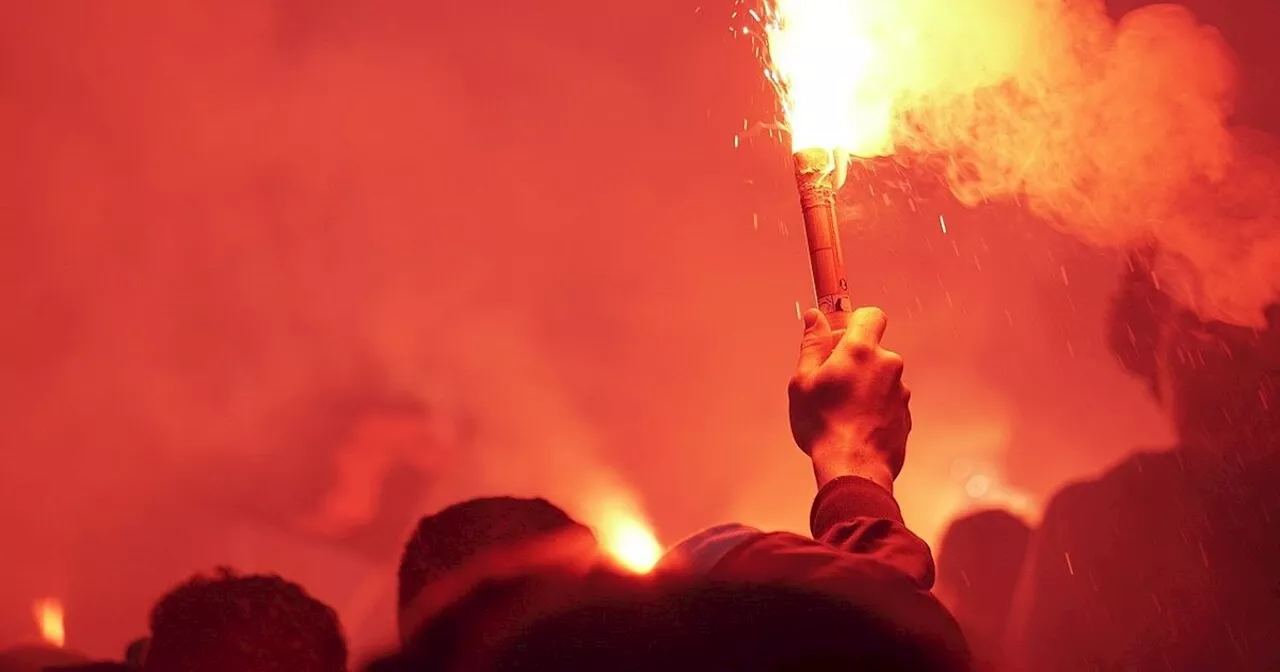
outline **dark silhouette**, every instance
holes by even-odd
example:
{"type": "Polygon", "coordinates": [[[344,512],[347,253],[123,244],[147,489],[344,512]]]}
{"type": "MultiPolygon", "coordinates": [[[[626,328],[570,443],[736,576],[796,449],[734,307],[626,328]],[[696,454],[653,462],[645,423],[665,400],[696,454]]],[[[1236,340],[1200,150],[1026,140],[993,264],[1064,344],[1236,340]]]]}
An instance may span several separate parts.
{"type": "Polygon", "coordinates": [[[77,665],[86,662],[85,658],[75,653],[59,648],[42,645],[32,645],[12,648],[0,651],[0,672],[41,672],[48,667],[77,665]]]}
{"type": "Polygon", "coordinates": [[[949,526],[942,540],[938,555],[938,578],[936,592],[958,621],[973,652],[976,668],[984,670],[1000,670],[1003,664],[1002,640],[1007,626],[1016,588],[1031,536],[1031,529],[1025,521],[1003,510],[989,510],[975,513],[955,521],[949,526]]]}
{"type": "Polygon", "coordinates": [[[345,672],[347,668],[347,646],[335,611],[307,594],[301,587],[276,576],[252,575],[240,576],[223,568],[213,578],[195,577],[164,596],[155,607],[150,618],[151,640],[143,669],[147,672],[345,672]]]}
{"type": "MultiPolygon", "coordinates": [[[[861,670],[926,672],[965,669],[965,662],[938,640],[922,638],[879,614],[841,600],[790,587],[740,583],[662,581],[601,573],[544,587],[539,607],[485,642],[464,661],[444,666],[431,654],[432,646],[413,646],[368,668],[372,672],[415,672],[423,670],[492,670],[518,672],[541,670],[651,670],[657,672],[716,669],[750,671],[797,670],[861,670]]],[[[511,587],[493,586],[492,591],[501,592],[511,587]]]]}
{"type": "Polygon", "coordinates": [[[564,568],[587,568],[595,564],[599,552],[592,531],[546,500],[494,497],[464,501],[422,519],[406,544],[400,561],[398,581],[398,617],[401,640],[405,641],[449,606],[464,599],[476,586],[488,579],[552,573],[564,568]]]}
{"type": "Polygon", "coordinates": [[[136,672],[142,669],[143,662],[149,641],[146,637],[132,641],[126,648],[123,661],[97,661],[72,664],[63,664],[43,668],[44,672],[136,672]]]}
{"type": "Polygon", "coordinates": [[[1272,308],[1265,330],[1201,321],[1160,292],[1146,259],[1136,258],[1114,306],[1110,341],[1123,365],[1144,378],[1175,424],[1179,440],[1173,451],[1138,453],[1095,481],[1068,486],[1053,499],[1033,540],[1014,640],[1026,670],[1280,670],[1280,584],[1280,536],[1275,533],[1280,511],[1280,456],[1277,452],[1280,406],[1280,310],[1272,308]]]}

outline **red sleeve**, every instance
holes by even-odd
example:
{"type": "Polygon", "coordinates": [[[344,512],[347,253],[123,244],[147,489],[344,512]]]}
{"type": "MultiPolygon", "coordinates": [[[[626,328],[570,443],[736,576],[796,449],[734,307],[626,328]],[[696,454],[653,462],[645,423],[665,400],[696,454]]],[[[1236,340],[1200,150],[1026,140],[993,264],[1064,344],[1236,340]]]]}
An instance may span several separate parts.
{"type": "Polygon", "coordinates": [[[904,574],[921,590],[930,590],[934,583],[935,569],[931,551],[928,545],[906,527],[896,500],[883,488],[869,480],[847,475],[827,483],[815,497],[810,518],[810,527],[814,539],[847,553],[875,560],[904,574]]]}

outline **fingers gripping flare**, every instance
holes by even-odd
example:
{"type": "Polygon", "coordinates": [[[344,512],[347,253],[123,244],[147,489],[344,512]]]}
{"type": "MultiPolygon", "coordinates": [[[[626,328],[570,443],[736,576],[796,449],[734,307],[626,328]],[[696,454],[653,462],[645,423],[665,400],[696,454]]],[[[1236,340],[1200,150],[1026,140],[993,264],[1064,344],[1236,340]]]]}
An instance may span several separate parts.
{"type": "Polygon", "coordinates": [[[881,346],[887,325],[885,313],[877,308],[863,308],[851,313],[843,333],[833,327],[830,316],[811,309],[803,315],[805,326],[797,369],[789,385],[789,410],[792,433],[802,451],[812,459],[819,486],[843,474],[865,477],[892,492],[893,480],[901,470],[905,458],[906,440],[912,425],[909,407],[910,391],[902,384],[903,358],[881,346]]]}
{"type": "Polygon", "coordinates": [[[818,310],[810,308],[803,315],[805,329],[801,343],[799,360],[797,370],[798,375],[803,376],[812,375],[827,359],[834,348],[832,329],[827,316],[818,310]]]}
{"type": "Polygon", "coordinates": [[[873,307],[864,307],[855,310],[849,321],[849,325],[844,334],[843,341],[850,344],[854,343],[871,346],[879,346],[887,327],[887,317],[881,309],[873,307]]]}

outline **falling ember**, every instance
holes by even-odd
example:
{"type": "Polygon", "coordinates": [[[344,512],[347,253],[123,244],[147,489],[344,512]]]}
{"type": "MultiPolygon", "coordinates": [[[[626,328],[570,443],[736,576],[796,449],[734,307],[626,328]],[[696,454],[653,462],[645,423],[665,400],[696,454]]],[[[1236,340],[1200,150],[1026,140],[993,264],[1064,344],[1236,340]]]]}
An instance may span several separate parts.
{"type": "Polygon", "coordinates": [[[62,603],[53,597],[35,601],[33,612],[43,640],[49,644],[60,648],[65,645],[64,611],[62,603]]]}

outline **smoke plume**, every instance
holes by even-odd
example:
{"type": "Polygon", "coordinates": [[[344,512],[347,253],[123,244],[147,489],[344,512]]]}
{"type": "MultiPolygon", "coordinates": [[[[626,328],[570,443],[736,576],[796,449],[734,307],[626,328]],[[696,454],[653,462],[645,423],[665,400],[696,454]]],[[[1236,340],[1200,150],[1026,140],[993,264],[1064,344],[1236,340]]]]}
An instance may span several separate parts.
{"type": "Polygon", "coordinates": [[[1262,310],[1280,290],[1280,164],[1275,139],[1234,123],[1232,114],[1240,87],[1234,55],[1216,28],[1204,25],[1183,5],[1150,5],[1125,14],[1117,23],[1107,16],[1101,2],[974,0],[946,3],[945,10],[927,0],[899,2],[883,26],[884,62],[895,90],[899,116],[895,137],[898,149],[930,155],[960,200],[971,205],[994,199],[1014,199],[1090,243],[1107,246],[1157,245],[1165,252],[1160,283],[1205,317],[1247,324],[1264,323],[1262,310]]]}

